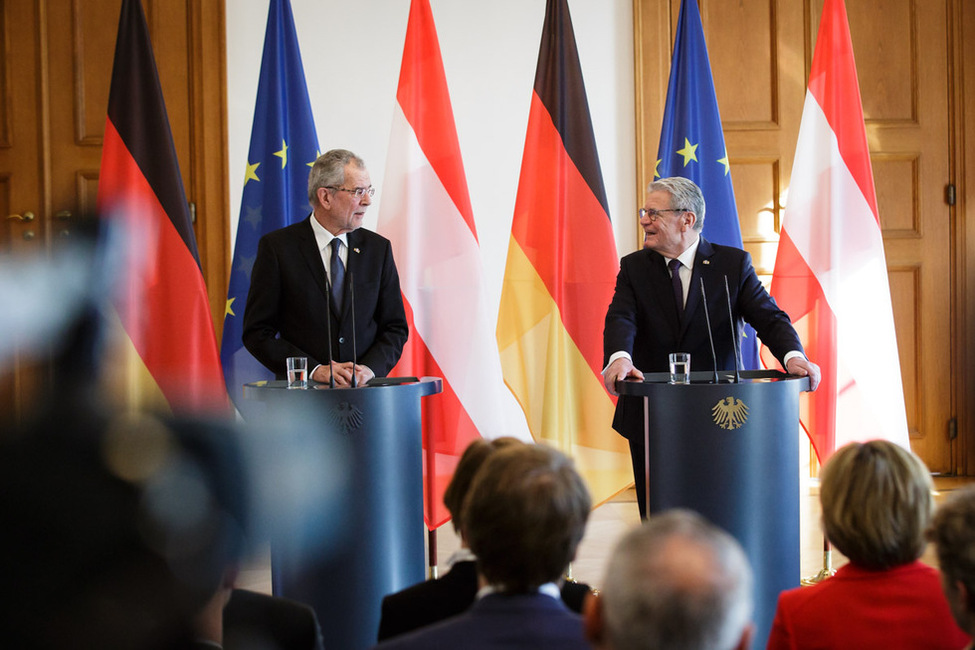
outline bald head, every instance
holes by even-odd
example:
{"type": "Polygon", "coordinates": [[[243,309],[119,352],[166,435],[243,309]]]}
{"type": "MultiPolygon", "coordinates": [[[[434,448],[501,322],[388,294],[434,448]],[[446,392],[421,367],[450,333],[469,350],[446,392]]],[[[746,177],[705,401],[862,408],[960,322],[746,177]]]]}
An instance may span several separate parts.
{"type": "Polygon", "coordinates": [[[731,536],[690,511],[671,511],[651,518],[649,522],[631,531],[620,541],[610,561],[600,599],[598,614],[588,621],[593,640],[601,647],[616,650],[661,649],[676,650],[730,650],[748,643],[751,634],[752,594],[751,570],[740,546],[731,536]]]}

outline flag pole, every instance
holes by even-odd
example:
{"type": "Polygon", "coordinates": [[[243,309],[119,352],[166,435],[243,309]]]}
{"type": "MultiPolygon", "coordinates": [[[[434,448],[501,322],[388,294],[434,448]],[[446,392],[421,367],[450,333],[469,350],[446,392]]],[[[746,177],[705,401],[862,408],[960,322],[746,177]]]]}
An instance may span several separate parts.
{"type": "Polygon", "coordinates": [[[817,584],[824,581],[833,576],[836,572],[832,564],[831,544],[824,534],[823,541],[823,568],[815,575],[802,578],[800,582],[802,586],[809,586],[817,584]]]}
{"type": "MultiPolygon", "coordinates": [[[[434,444],[430,439],[431,432],[427,430],[427,445],[424,451],[427,471],[425,476],[426,484],[425,494],[426,504],[426,512],[434,513],[434,506],[436,477],[435,464],[436,456],[434,444]]],[[[428,562],[429,578],[434,579],[438,578],[438,556],[436,527],[428,528],[428,562]]]]}

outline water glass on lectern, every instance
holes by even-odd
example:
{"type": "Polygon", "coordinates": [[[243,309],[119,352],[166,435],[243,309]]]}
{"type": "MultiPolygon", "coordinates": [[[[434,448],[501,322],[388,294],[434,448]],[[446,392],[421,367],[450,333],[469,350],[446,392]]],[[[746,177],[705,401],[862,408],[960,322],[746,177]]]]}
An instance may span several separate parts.
{"type": "Polygon", "coordinates": [[[690,364],[691,362],[689,353],[678,352],[669,354],[670,383],[675,384],[686,384],[690,383],[690,364]]]}
{"type": "Polygon", "coordinates": [[[288,357],[286,361],[287,365],[287,380],[289,389],[302,389],[307,388],[307,381],[308,363],[306,357],[288,357]]]}

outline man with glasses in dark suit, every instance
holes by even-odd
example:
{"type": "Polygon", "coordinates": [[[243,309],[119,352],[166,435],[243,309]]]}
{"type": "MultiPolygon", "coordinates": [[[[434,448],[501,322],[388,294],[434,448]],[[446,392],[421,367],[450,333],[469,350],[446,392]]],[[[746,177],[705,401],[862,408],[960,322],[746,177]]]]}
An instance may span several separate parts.
{"type": "Polygon", "coordinates": [[[360,226],[375,191],[363,160],[348,150],[328,151],[316,160],[309,175],[309,200],[313,209],[311,217],[261,237],[244,314],[243,344],[260,362],[279,376],[284,376],[287,357],[308,357],[311,380],[343,386],[363,385],[376,376],[385,376],[398,361],[409,333],[390,241],[360,226]]]}
{"type": "MultiPolygon", "coordinates": [[[[705,199],[696,183],[680,176],[655,180],[648,186],[645,202],[639,214],[645,237],[643,249],[622,258],[614,295],[605,319],[604,340],[604,383],[609,393],[616,395],[616,381],[631,378],[643,380],[643,371],[662,372],[669,370],[668,355],[674,352],[690,352],[695,370],[713,369],[701,282],[705,283],[713,340],[717,370],[734,370],[736,352],[728,331],[739,331],[742,319],[752,325],[759,337],[791,375],[809,376],[812,391],[820,381],[820,368],[808,360],[788,315],[778,307],[757,277],[750,255],[741,249],[713,244],[701,236],[705,214],[705,199]],[[730,322],[729,302],[735,322],[730,322]],[[725,277],[730,294],[725,294],[725,277]]],[[[646,517],[645,464],[643,406],[641,398],[620,396],[612,427],[629,440],[641,517],[646,517]]]]}

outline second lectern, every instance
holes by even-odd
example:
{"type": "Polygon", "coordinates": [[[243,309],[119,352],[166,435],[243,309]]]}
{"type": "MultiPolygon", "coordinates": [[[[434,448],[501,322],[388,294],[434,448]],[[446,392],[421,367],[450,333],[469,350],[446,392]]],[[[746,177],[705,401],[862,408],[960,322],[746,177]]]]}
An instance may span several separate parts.
{"type": "Polygon", "coordinates": [[[421,436],[421,398],[442,392],[442,379],[424,378],[413,383],[328,390],[324,384],[305,390],[288,390],[284,381],[245,385],[245,396],[265,403],[284,418],[303,411],[303,426],[322,436],[332,449],[344,449],[340,469],[331,458],[320,458],[321,473],[342,471],[348,478],[321,499],[341,500],[343,513],[332,526],[306,522],[300,535],[272,538],[272,578],[275,594],[307,603],[315,609],[329,648],[356,650],[374,645],[384,595],[421,581],[425,578],[421,436]]]}
{"type": "Polygon", "coordinates": [[[737,384],[726,374],[715,383],[712,372],[692,373],[690,384],[669,384],[669,373],[648,373],[643,382],[617,382],[619,394],[644,397],[647,464],[647,499],[649,514],[672,508],[693,509],[734,536],[741,543],[752,566],[755,579],[755,615],[757,644],[764,644],[773,619],[779,592],[800,585],[798,444],[799,438],[799,392],[808,389],[808,378],[792,377],[776,371],[743,371],[737,384]]]}

